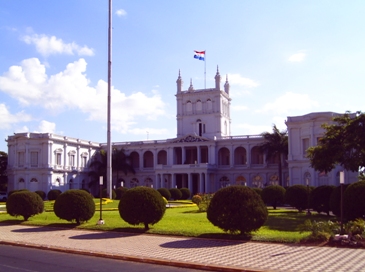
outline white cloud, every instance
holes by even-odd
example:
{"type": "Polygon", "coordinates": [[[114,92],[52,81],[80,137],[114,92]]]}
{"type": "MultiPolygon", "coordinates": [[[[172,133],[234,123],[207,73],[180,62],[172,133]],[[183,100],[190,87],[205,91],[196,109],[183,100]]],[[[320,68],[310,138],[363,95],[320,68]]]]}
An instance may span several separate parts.
{"type": "Polygon", "coordinates": [[[162,129],[146,128],[133,128],[135,129],[130,129],[129,128],[128,133],[136,135],[145,135],[147,139],[147,134],[150,140],[153,135],[165,135],[169,134],[170,131],[166,129],[162,129]]]}
{"type": "Polygon", "coordinates": [[[237,85],[241,86],[248,87],[250,88],[259,86],[259,83],[251,79],[243,77],[239,74],[228,74],[228,80],[231,86],[232,85],[237,85]]]}
{"type": "Polygon", "coordinates": [[[55,133],[56,124],[52,122],[47,122],[49,121],[42,120],[39,125],[38,129],[40,133],[55,133]]]}
{"type": "Polygon", "coordinates": [[[74,42],[70,43],[66,43],[61,39],[54,36],[48,36],[44,34],[33,34],[31,35],[26,35],[21,38],[25,43],[35,45],[36,49],[40,54],[44,56],[48,56],[54,54],[63,54],[72,55],[76,54],[82,56],[94,56],[94,50],[86,46],[80,46],[74,42]]]}
{"type": "MultiPolygon", "coordinates": [[[[262,132],[271,131],[272,131],[272,127],[268,125],[254,125],[246,123],[242,123],[242,124],[235,125],[233,128],[234,131],[243,131],[238,135],[258,135],[262,133],[262,132]]],[[[236,132],[235,133],[236,135],[236,132]]]]}
{"type": "Polygon", "coordinates": [[[294,54],[289,57],[288,61],[293,62],[301,62],[305,59],[306,55],[304,52],[299,52],[295,54],[294,54]]]}
{"type": "Polygon", "coordinates": [[[17,123],[30,121],[31,119],[30,115],[23,113],[25,112],[20,112],[15,114],[11,114],[5,104],[0,104],[0,129],[3,129],[1,130],[12,128],[10,127],[16,123],[17,123]]]}
{"type": "Polygon", "coordinates": [[[231,106],[231,109],[234,111],[247,111],[248,109],[248,107],[241,105],[237,106],[231,106]]]}
{"type": "Polygon", "coordinates": [[[283,96],[277,98],[275,101],[268,103],[265,104],[262,109],[257,110],[257,112],[272,112],[282,114],[286,114],[290,112],[290,111],[305,110],[309,110],[313,108],[318,106],[318,102],[310,99],[308,95],[306,94],[298,94],[290,92],[286,92],[283,96]]]}
{"type": "Polygon", "coordinates": [[[126,16],[127,14],[127,12],[125,10],[121,9],[120,9],[116,11],[115,14],[120,17],[126,16]]]}
{"type": "MultiPolygon", "coordinates": [[[[8,94],[18,101],[22,106],[33,107],[41,107],[48,110],[53,114],[68,109],[76,109],[88,115],[88,119],[101,122],[106,122],[107,104],[107,83],[100,79],[95,87],[89,85],[89,80],[85,75],[87,64],[83,58],[68,64],[65,70],[56,74],[48,76],[44,65],[36,58],[23,60],[19,66],[13,66],[2,76],[0,76],[0,91],[8,94]]],[[[147,120],[155,120],[160,116],[165,114],[165,105],[157,91],[152,91],[150,96],[140,92],[132,94],[128,96],[117,89],[112,88],[112,103],[111,107],[112,113],[112,129],[123,133],[127,133],[135,122],[135,118],[144,118],[147,120]]]]}

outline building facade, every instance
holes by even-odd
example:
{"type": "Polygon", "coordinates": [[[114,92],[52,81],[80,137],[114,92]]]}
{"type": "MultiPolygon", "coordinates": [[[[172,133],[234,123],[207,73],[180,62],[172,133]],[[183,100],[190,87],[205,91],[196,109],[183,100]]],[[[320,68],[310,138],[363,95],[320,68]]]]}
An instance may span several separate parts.
{"type": "MultiPolygon", "coordinates": [[[[126,175],[113,170],[113,187],[125,187],[146,186],[156,188],[188,188],[194,193],[210,193],[230,185],[241,185],[261,188],[265,186],[278,183],[278,157],[267,161],[265,155],[260,148],[264,139],[259,135],[231,136],[231,129],[229,85],[227,76],[222,90],[221,87],[221,77],[217,67],[214,88],[195,90],[191,81],[188,89],[183,91],[183,80],[178,72],[176,99],[177,103],[177,137],[172,139],[113,143],[113,148],[121,150],[130,157],[130,163],[137,173],[126,175]]],[[[47,133],[18,133],[8,137],[8,173],[10,190],[25,188],[33,191],[40,190],[47,192],[51,189],[57,188],[63,191],[72,188],[87,188],[91,178],[88,174],[91,170],[89,166],[94,154],[102,149],[106,149],[106,145],[47,133]]],[[[317,173],[310,165],[304,151],[309,147],[316,145],[319,137],[323,134],[322,124],[331,122],[336,113],[322,112],[287,118],[287,123],[289,142],[289,155],[282,162],[283,186],[299,184],[315,186],[327,184],[338,185],[340,166],[329,173],[317,173]]],[[[346,172],[346,183],[357,181],[357,173],[346,172]]]]}

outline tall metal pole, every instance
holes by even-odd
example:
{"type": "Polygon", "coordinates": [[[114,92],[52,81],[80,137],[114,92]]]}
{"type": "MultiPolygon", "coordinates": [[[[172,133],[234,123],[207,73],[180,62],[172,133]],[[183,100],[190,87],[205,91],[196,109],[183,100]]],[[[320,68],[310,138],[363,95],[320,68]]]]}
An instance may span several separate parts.
{"type": "Polygon", "coordinates": [[[112,158],[111,139],[111,89],[112,79],[111,81],[112,75],[112,48],[111,50],[112,42],[112,0],[109,0],[109,16],[108,39],[108,89],[107,112],[107,192],[110,199],[112,198],[112,169],[111,162],[112,158]]]}
{"type": "Polygon", "coordinates": [[[341,222],[340,235],[343,235],[344,234],[343,223],[343,193],[344,177],[344,171],[340,171],[340,187],[341,185],[340,190],[341,190],[340,203],[341,207],[340,208],[341,218],[341,222]]]}

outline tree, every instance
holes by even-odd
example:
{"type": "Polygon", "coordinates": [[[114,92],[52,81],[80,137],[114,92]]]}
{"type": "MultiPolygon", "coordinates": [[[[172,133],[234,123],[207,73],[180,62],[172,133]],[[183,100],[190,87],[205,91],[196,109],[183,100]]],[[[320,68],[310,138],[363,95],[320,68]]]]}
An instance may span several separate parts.
{"type": "Polygon", "coordinates": [[[106,182],[107,162],[107,154],[105,150],[100,150],[94,154],[90,164],[89,167],[91,170],[88,175],[92,178],[89,184],[89,188],[99,184],[99,177],[102,176],[103,178],[104,183],[103,187],[106,187],[106,182]]]}
{"type": "Polygon", "coordinates": [[[310,192],[310,204],[313,210],[317,211],[319,213],[324,212],[328,214],[326,215],[330,215],[331,208],[330,207],[330,199],[334,189],[336,188],[335,186],[327,185],[323,185],[315,188],[310,192]]]}
{"type": "Polygon", "coordinates": [[[211,200],[207,210],[207,218],[212,224],[226,231],[233,233],[239,232],[241,234],[248,234],[253,231],[258,230],[266,221],[268,214],[267,209],[260,196],[248,187],[244,186],[239,186],[229,186],[221,189],[216,192],[211,200]]]}
{"type": "Polygon", "coordinates": [[[95,204],[93,198],[90,194],[83,190],[72,189],[66,191],[58,196],[54,204],[54,212],[59,218],[64,219],[68,221],[76,221],[77,224],[80,225],[80,223],[85,222],[92,218],[95,212],[95,204]]]}
{"type": "Polygon", "coordinates": [[[273,133],[268,132],[264,132],[260,134],[264,138],[265,142],[261,145],[261,149],[266,155],[266,161],[270,160],[272,158],[278,158],[278,163],[279,185],[283,187],[282,166],[282,162],[284,158],[288,153],[288,134],[286,130],[280,132],[274,123],[273,129],[273,133]]]}
{"type": "Polygon", "coordinates": [[[117,171],[117,180],[119,180],[119,171],[121,171],[126,175],[129,173],[135,174],[135,171],[133,167],[130,163],[130,156],[126,155],[123,149],[115,149],[117,148],[113,149],[112,158],[112,169],[117,171]]]}
{"type": "Polygon", "coordinates": [[[11,194],[7,200],[6,205],[7,213],[13,216],[23,216],[24,220],[26,221],[32,216],[43,212],[44,208],[44,203],[41,197],[37,193],[28,191],[18,191],[11,194]]]}
{"type": "MultiPolygon", "coordinates": [[[[98,184],[99,178],[101,176],[103,176],[104,184],[103,182],[103,187],[106,188],[106,183],[107,161],[107,153],[105,150],[101,150],[95,154],[89,166],[92,170],[89,172],[89,176],[91,176],[93,180],[89,183],[89,187],[91,187],[98,184]]],[[[122,171],[126,176],[129,172],[135,174],[135,170],[130,163],[130,157],[124,153],[124,149],[113,149],[112,158],[112,170],[117,172],[117,181],[118,179],[119,171],[122,171]]]]}
{"type": "Polygon", "coordinates": [[[325,130],[325,134],[319,140],[317,146],[311,147],[307,150],[308,157],[310,160],[311,167],[318,171],[330,172],[338,163],[347,170],[356,172],[365,166],[365,114],[359,111],[354,114],[347,112],[344,115],[333,117],[334,124],[323,124],[322,126],[325,130]]]}
{"type": "Polygon", "coordinates": [[[131,225],[135,225],[144,224],[145,230],[149,229],[149,224],[154,224],[160,221],[164,214],[166,209],[166,205],[161,194],[157,190],[147,187],[138,186],[138,187],[133,188],[126,191],[120,201],[118,207],[119,213],[122,219],[131,225]]]}
{"type": "Polygon", "coordinates": [[[0,151],[0,191],[6,191],[7,189],[7,185],[8,181],[7,176],[7,172],[8,154],[2,151],[0,151]]]}
{"type": "Polygon", "coordinates": [[[272,185],[267,187],[266,187],[262,190],[261,194],[262,200],[263,198],[264,203],[272,205],[274,209],[276,209],[278,204],[283,203],[284,201],[285,194],[285,190],[282,186],[278,185],[272,185]]]}
{"type": "Polygon", "coordinates": [[[307,187],[303,185],[294,185],[286,189],[285,198],[286,203],[295,208],[300,212],[301,212],[308,207],[309,193],[307,187]]]}

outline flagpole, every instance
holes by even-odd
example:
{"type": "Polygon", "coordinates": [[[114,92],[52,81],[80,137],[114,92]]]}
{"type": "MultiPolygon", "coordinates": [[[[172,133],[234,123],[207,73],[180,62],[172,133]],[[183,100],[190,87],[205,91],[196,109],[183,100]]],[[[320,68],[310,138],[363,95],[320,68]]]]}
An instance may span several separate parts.
{"type": "Polygon", "coordinates": [[[108,87],[107,110],[107,164],[107,171],[106,175],[107,181],[107,193],[109,198],[112,199],[112,166],[111,161],[112,157],[111,142],[111,95],[112,73],[112,19],[112,0],[109,0],[109,14],[108,37],[108,87]]]}
{"type": "Polygon", "coordinates": [[[205,84],[205,88],[203,89],[206,89],[206,50],[203,52],[205,52],[204,57],[204,64],[205,62],[204,71],[205,84]]]}

